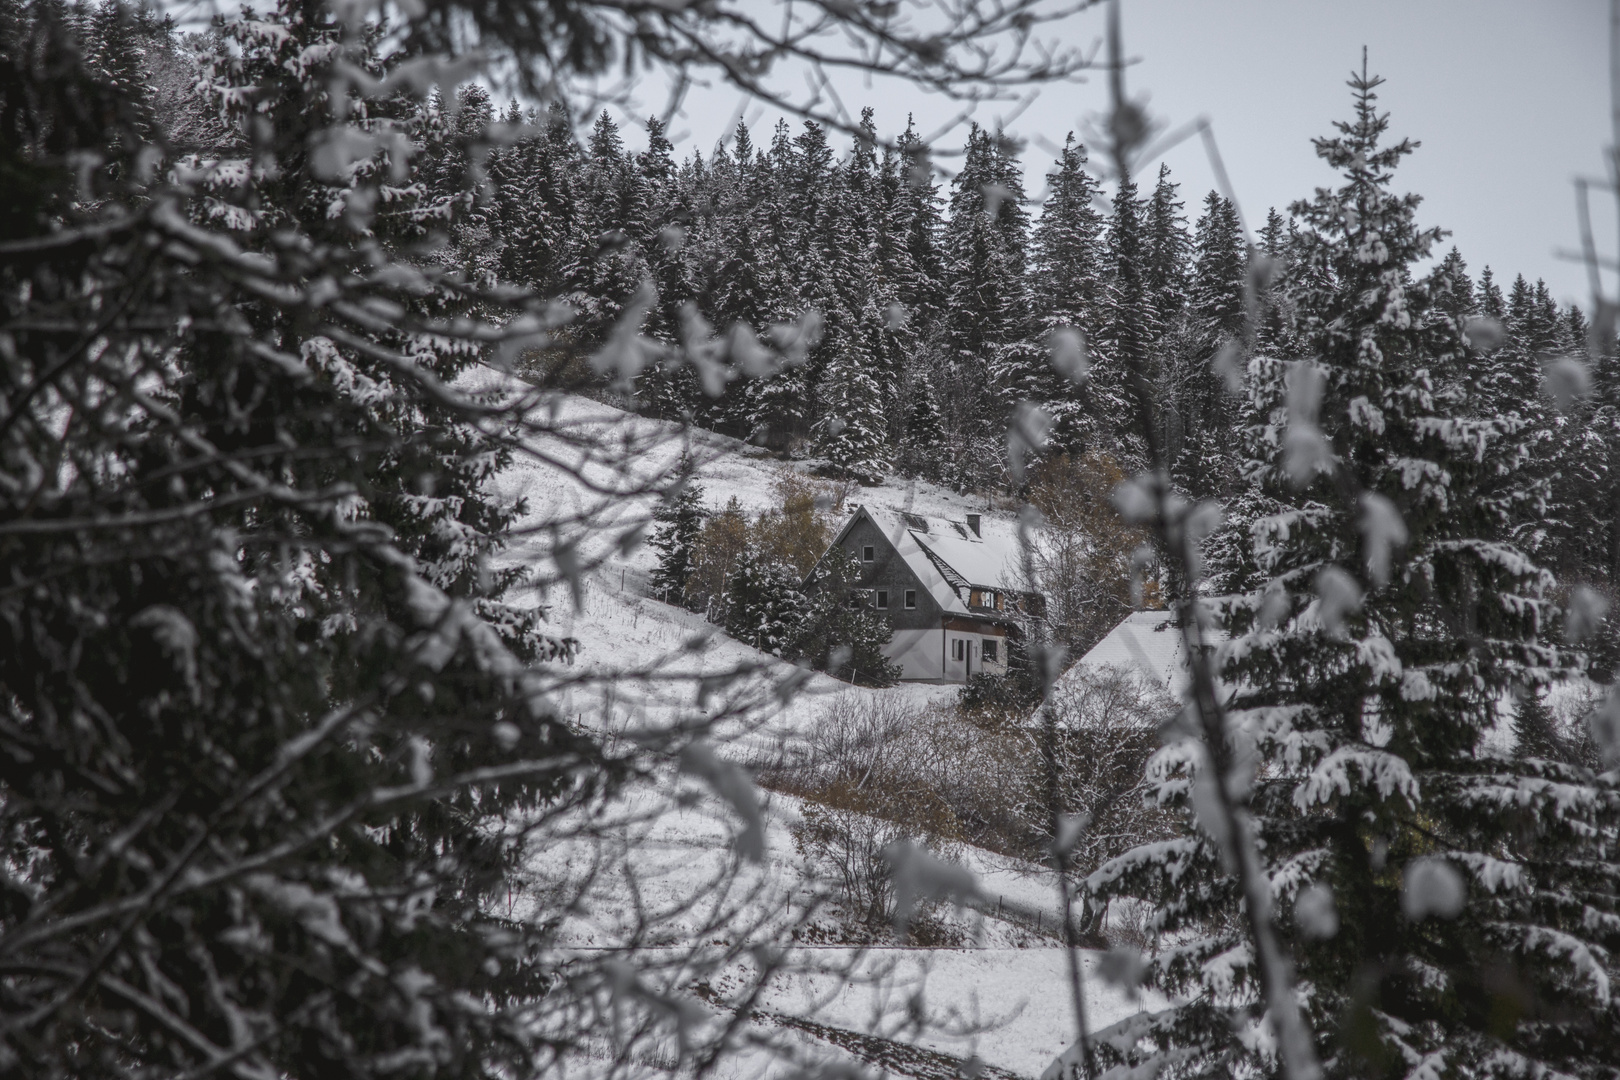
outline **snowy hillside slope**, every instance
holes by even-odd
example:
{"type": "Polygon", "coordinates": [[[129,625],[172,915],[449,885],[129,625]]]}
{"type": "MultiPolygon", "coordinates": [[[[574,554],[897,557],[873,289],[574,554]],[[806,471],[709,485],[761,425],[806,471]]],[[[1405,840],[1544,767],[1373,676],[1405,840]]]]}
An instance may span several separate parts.
{"type": "MultiPolygon", "coordinates": [[[[646,490],[674,472],[683,455],[691,456],[709,509],[718,509],[733,497],[752,514],[780,503],[774,486],[784,471],[807,473],[815,462],[784,462],[755,447],[715,433],[641,417],[583,397],[558,394],[538,405],[555,435],[529,441],[530,454],[521,458],[496,481],[500,495],[526,500],[528,511],[504,560],[549,568],[556,554],[585,569],[575,582],[542,579],[528,600],[550,607],[549,631],[579,641],[578,669],[583,677],[600,670],[659,669],[670,675],[712,674],[752,662],[785,677],[790,669],[727,637],[700,615],[650,598],[648,582],[657,554],[643,544],[626,551],[619,544],[626,531],[645,524],[658,500],[646,490]],[[633,444],[637,458],[624,472],[608,468],[582,449],[604,441],[633,444]],[[591,490],[559,463],[578,469],[597,490],[591,490]]],[[[857,503],[959,519],[969,512],[983,513],[988,528],[1013,529],[1012,519],[964,496],[927,482],[890,480],[879,486],[854,489],[845,509],[857,503]]],[[[801,693],[778,720],[788,727],[827,694],[847,691],[847,685],[817,673],[804,680],[801,693]]],[[[667,699],[636,696],[626,687],[626,700],[610,702],[608,710],[620,724],[634,724],[643,705],[656,711],[674,705],[667,699]]],[[[462,388],[489,392],[513,385],[506,376],[482,367],[463,379],[462,388]]],[[[954,694],[952,687],[910,685],[890,692],[927,701],[954,694]]]]}
{"type": "MultiPolygon", "coordinates": [[[[962,862],[978,873],[983,910],[959,912],[952,920],[965,928],[968,943],[958,948],[855,947],[800,944],[756,1004],[757,1024],[766,1029],[788,1028],[814,1053],[842,1050],[871,1063],[862,1053],[887,1057],[893,1042],[958,1059],[973,1057],[1012,1076],[1035,1077],[1075,1038],[1064,951],[993,916],[1002,894],[1045,908],[1049,926],[1057,911],[1050,877],[1003,857],[968,847],[962,862]]],[[[687,960],[683,947],[700,931],[718,951],[738,934],[780,942],[794,915],[824,892],[794,845],[791,829],[801,804],[788,796],[770,795],[766,801],[766,852],[761,864],[736,866],[731,855],[736,823],[708,799],[660,807],[648,799],[623,807],[625,847],[604,863],[598,851],[553,848],[537,853],[529,869],[536,892],[589,866],[594,876],[560,934],[565,946],[586,951],[607,947],[653,924],[646,945],[670,950],[671,960],[687,960]]],[[[1096,976],[1097,953],[1083,953],[1089,1022],[1099,1029],[1163,1001],[1153,996],[1138,1004],[1096,976]]],[[[782,1065],[758,1059],[734,1075],[773,1075],[782,1065]]],[[[734,969],[709,980],[722,993],[749,972],[734,969]]],[[[514,899],[514,916],[538,910],[532,895],[514,899]]],[[[904,1059],[890,1063],[896,1075],[930,1075],[908,1070],[904,1059]]]]}
{"type": "MultiPolygon", "coordinates": [[[[755,758],[787,743],[837,694],[882,695],[918,702],[949,699],[956,687],[909,684],[883,690],[853,687],[820,674],[807,676],[728,637],[700,615],[646,596],[654,553],[618,543],[626,531],[643,523],[657,500],[645,489],[690,454],[710,509],[734,497],[750,513],[776,504],[775,481],[786,468],[805,471],[810,463],[785,463],[734,439],[642,418],[581,397],[559,395],[540,402],[552,431],[496,480],[499,493],[528,503],[518,539],[503,558],[545,570],[559,561],[580,568],[573,581],[539,572],[528,601],[549,606],[548,630],[577,639],[579,684],[560,704],[584,723],[605,725],[611,735],[713,715],[695,677],[755,666],[754,690],[794,674],[802,680],[787,703],[747,714],[730,728],[747,736],[722,746],[722,752],[755,758]],[[629,470],[608,469],[587,452],[605,431],[634,445],[637,457],[629,470]],[[679,678],[623,678],[604,685],[590,676],[623,670],[679,678]]],[[[899,1075],[936,1076],[941,1058],[979,1057],[997,1075],[1035,1077],[1075,1037],[1063,951],[1029,927],[1032,919],[1049,933],[1058,920],[1053,882],[1038,867],[968,847],[962,859],[980,880],[980,910],[961,914],[969,945],[952,949],[798,947],[812,962],[792,963],[762,997],[754,1023],[803,1047],[810,1060],[865,1062],[899,1075]]],[[[761,792],[766,855],[758,866],[737,861],[738,815],[693,780],[672,773],[666,782],[604,810],[617,849],[604,853],[596,843],[554,844],[532,858],[527,894],[509,898],[514,917],[546,908],[547,893],[579,889],[580,899],[560,930],[560,944],[575,949],[619,948],[632,936],[640,948],[686,950],[700,931],[719,949],[740,942],[779,943],[788,919],[824,892],[793,843],[798,800],[761,792]]],[[[927,482],[890,482],[851,493],[853,503],[960,519],[967,511],[985,514],[987,527],[1012,529],[1008,517],[927,482]]],[[[1087,978],[1088,1009],[1094,1028],[1122,1019],[1141,1007],[1095,978],[1087,978]]],[[[774,1074],[788,1065],[746,1055],[725,1070],[737,1076],[774,1074]]],[[[511,386],[500,375],[483,368],[463,387],[491,391],[511,386]]]]}

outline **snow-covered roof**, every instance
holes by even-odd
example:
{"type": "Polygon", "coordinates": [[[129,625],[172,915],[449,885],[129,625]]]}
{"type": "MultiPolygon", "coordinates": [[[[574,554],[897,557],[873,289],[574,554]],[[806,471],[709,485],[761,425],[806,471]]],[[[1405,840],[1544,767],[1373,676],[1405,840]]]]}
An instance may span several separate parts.
{"type": "MultiPolygon", "coordinates": [[[[1072,667],[1071,672],[1100,670],[1106,668],[1123,669],[1137,674],[1147,682],[1178,696],[1184,693],[1188,684],[1188,668],[1182,633],[1174,612],[1162,610],[1147,610],[1130,613],[1072,667]]],[[[1216,627],[1205,630],[1205,646],[1217,646],[1227,640],[1226,633],[1216,627]]]]}
{"type": "Polygon", "coordinates": [[[1092,671],[1110,667],[1135,671],[1154,686],[1179,694],[1185,687],[1187,675],[1183,639],[1173,613],[1166,611],[1138,611],[1130,614],[1079,660],[1074,668],[1092,671]]]}
{"type": "Polygon", "coordinates": [[[1021,561],[1016,535],[1003,523],[981,520],[979,536],[965,522],[860,506],[840,531],[834,543],[839,543],[863,514],[877,525],[902,559],[939,606],[947,612],[983,617],[983,608],[970,610],[959,588],[977,587],[1012,592],[1022,591],[1020,567],[1021,561]]]}

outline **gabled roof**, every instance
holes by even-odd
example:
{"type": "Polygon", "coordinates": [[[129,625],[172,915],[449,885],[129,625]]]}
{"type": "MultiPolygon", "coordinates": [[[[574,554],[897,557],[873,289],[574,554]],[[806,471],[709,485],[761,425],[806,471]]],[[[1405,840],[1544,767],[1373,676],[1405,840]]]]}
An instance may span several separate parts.
{"type": "MultiPolygon", "coordinates": [[[[1189,679],[1184,639],[1175,613],[1163,609],[1131,612],[1072,667],[1069,671],[1099,671],[1106,668],[1124,669],[1137,675],[1152,685],[1178,695],[1185,692],[1189,679]]],[[[1227,639],[1225,633],[1217,629],[1205,630],[1205,646],[1216,646],[1227,639]]]]}
{"type": "Polygon", "coordinates": [[[981,522],[981,536],[976,536],[964,522],[859,506],[834,538],[833,545],[840,545],[854,525],[864,517],[880,529],[903,561],[939,606],[947,612],[984,618],[984,609],[968,609],[966,591],[973,587],[1011,592],[1023,592],[1020,554],[1016,538],[999,523],[981,522]]]}
{"type": "Polygon", "coordinates": [[[1133,611],[1078,661],[1074,668],[1084,670],[1118,668],[1131,671],[1158,688],[1177,694],[1184,689],[1187,679],[1183,638],[1173,612],[1161,611],[1133,611]]]}

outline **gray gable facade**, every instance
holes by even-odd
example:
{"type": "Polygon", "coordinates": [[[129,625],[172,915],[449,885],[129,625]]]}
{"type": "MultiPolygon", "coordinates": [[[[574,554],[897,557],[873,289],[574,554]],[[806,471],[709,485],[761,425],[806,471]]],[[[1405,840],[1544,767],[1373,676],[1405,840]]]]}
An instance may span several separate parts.
{"type": "MultiPolygon", "coordinates": [[[[1023,593],[1017,538],[998,525],[987,528],[978,514],[961,521],[860,507],[842,527],[831,545],[850,553],[860,570],[849,600],[882,612],[894,628],[894,636],[884,653],[901,668],[903,680],[962,683],[977,673],[1006,674],[1008,640],[1015,600],[1023,593]]],[[[819,564],[806,579],[807,591],[817,587],[819,564]]]]}

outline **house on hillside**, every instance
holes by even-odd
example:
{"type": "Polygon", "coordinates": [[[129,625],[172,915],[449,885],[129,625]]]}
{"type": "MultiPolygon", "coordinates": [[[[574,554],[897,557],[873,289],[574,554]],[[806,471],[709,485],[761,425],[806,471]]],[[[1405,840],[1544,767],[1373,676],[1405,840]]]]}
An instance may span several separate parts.
{"type": "MultiPolygon", "coordinates": [[[[1021,561],[1016,535],[1004,528],[987,529],[981,515],[969,514],[959,521],[858,507],[831,544],[849,553],[860,569],[857,579],[848,585],[851,602],[885,614],[895,633],[884,654],[901,667],[903,680],[963,683],[979,672],[1000,675],[1007,672],[1009,636],[1019,604],[1027,601],[1020,571],[1021,561]]],[[[820,562],[806,578],[805,591],[814,592],[824,581],[820,562]]]]}

